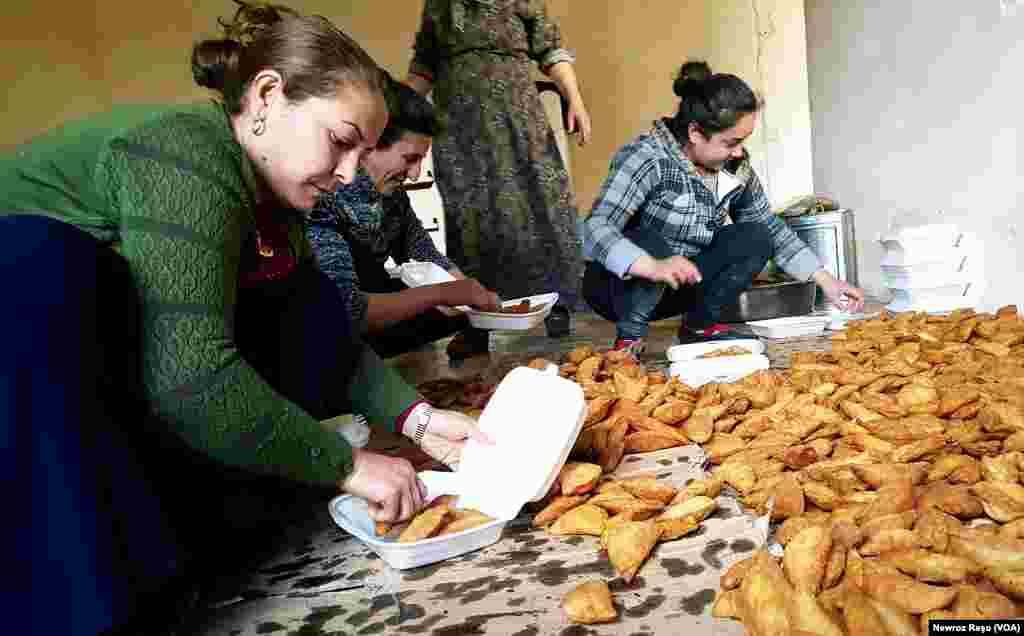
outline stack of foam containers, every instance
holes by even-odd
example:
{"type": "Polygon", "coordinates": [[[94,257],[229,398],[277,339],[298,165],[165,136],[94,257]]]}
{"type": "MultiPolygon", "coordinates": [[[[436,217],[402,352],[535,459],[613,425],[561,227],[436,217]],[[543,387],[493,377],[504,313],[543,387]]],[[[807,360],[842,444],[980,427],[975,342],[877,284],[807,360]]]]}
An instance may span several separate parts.
{"type": "Polygon", "coordinates": [[[985,289],[984,259],[980,242],[975,234],[962,231],[955,224],[927,224],[897,228],[880,238],[884,251],[881,266],[883,281],[892,294],[892,299],[887,308],[892,311],[923,311],[931,313],[941,313],[964,307],[978,307],[985,289]]]}

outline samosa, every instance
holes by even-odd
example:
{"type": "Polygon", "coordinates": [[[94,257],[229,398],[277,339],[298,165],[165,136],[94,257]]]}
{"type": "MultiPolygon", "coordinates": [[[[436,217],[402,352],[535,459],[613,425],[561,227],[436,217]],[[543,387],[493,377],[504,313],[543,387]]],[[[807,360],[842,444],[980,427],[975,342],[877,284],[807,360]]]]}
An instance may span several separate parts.
{"type": "Polygon", "coordinates": [[[891,550],[880,555],[880,561],[893,566],[905,573],[914,577],[923,582],[946,583],[956,583],[964,581],[970,576],[980,574],[982,568],[969,559],[962,557],[935,553],[920,549],[891,550]]]}
{"type": "Polygon", "coordinates": [[[562,607],[571,622],[579,624],[591,624],[612,622],[617,619],[618,615],[613,603],[610,589],[605,581],[589,581],[579,585],[565,596],[562,603],[562,607]]]}
{"type": "Polygon", "coordinates": [[[618,483],[626,490],[635,496],[642,499],[657,501],[667,505],[677,495],[677,489],[666,483],[653,478],[632,478],[619,480],[618,483]]]}
{"type": "Polygon", "coordinates": [[[653,521],[629,521],[615,527],[608,532],[607,543],[607,550],[609,558],[616,571],[627,583],[631,581],[658,541],[661,532],[653,521]]]}
{"type": "Polygon", "coordinates": [[[601,466],[592,463],[568,462],[562,468],[559,475],[559,481],[561,485],[561,494],[565,496],[572,496],[581,495],[593,490],[602,473],[601,466]]]}
{"type": "Polygon", "coordinates": [[[587,503],[572,509],[561,516],[548,528],[548,532],[554,535],[587,535],[600,536],[608,519],[608,514],[603,508],[587,503]]]}
{"type": "Polygon", "coordinates": [[[477,510],[471,509],[453,511],[451,519],[440,531],[437,536],[442,536],[452,534],[473,528],[495,521],[494,518],[477,510]]]}
{"type": "Polygon", "coordinates": [[[438,506],[430,506],[414,518],[398,538],[398,543],[410,543],[418,541],[434,536],[446,522],[453,510],[446,504],[438,506]]]}
{"type": "Polygon", "coordinates": [[[922,583],[892,568],[865,561],[864,568],[863,589],[871,597],[891,604],[907,612],[918,614],[948,606],[956,595],[956,589],[949,587],[939,587],[922,583]]]}
{"type": "Polygon", "coordinates": [[[701,496],[695,496],[681,503],[671,505],[659,514],[658,519],[678,519],[691,517],[698,522],[702,521],[710,515],[717,507],[716,503],[712,498],[701,496]]]}
{"type": "Polygon", "coordinates": [[[554,498],[548,505],[535,515],[532,523],[536,527],[543,527],[552,523],[568,511],[584,503],[588,500],[588,496],[559,496],[554,498]]]}
{"type": "Polygon", "coordinates": [[[788,636],[792,628],[789,607],[794,591],[777,563],[763,548],[754,554],[754,562],[746,574],[738,590],[737,603],[741,618],[749,632],[763,636],[788,636]]]}
{"type": "Polygon", "coordinates": [[[814,595],[820,591],[832,544],[831,526],[811,526],[803,530],[792,539],[786,546],[783,558],[783,564],[786,575],[796,592],[804,592],[814,595]]]}

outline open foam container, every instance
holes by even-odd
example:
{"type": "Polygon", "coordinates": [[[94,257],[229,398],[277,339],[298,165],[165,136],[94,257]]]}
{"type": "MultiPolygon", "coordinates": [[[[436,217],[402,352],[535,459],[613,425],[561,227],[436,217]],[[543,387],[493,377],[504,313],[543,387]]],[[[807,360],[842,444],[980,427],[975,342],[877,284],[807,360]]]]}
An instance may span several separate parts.
{"type": "Polygon", "coordinates": [[[765,350],[765,345],[755,338],[746,339],[724,340],[723,341],[676,345],[669,347],[666,352],[666,356],[670,362],[697,360],[713,360],[725,358],[701,358],[700,356],[717,351],[734,347],[741,347],[748,350],[752,355],[763,354],[765,350]]]}
{"type": "Polygon", "coordinates": [[[771,361],[763,354],[765,347],[758,339],[736,339],[725,341],[689,344],[672,346],[665,353],[670,362],[669,374],[689,386],[696,388],[711,382],[725,383],[734,382],[761,369],[768,369],[771,361]],[[751,351],[749,355],[726,356],[710,358],[700,358],[701,355],[731,347],[741,347],[751,351]]]}
{"type": "Polygon", "coordinates": [[[490,446],[470,440],[464,449],[458,471],[453,473],[426,471],[419,474],[428,491],[427,500],[446,494],[458,495],[455,507],[476,509],[494,518],[493,522],[457,533],[405,544],[375,536],[373,520],[369,517],[367,502],[351,495],[338,496],[329,503],[329,511],[335,523],[365,544],[395,569],[408,569],[440,561],[491,545],[499,540],[506,524],[515,517],[527,502],[540,500],[548,493],[578,436],[587,412],[582,390],[577,384],[553,374],[519,366],[512,370],[498,386],[479,419],[479,427],[494,443],[490,446]]]}

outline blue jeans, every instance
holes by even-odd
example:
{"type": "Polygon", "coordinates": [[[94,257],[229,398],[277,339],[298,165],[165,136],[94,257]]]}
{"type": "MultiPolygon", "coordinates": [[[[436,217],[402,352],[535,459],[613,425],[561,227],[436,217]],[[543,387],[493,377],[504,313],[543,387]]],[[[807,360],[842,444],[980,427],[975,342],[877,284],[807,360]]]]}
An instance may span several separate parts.
{"type": "MultiPolygon", "coordinates": [[[[657,283],[641,278],[620,279],[597,262],[588,262],[584,278],[583,293],[589,305],[601,316],[616,323],[617,338],[635,339],[647,336],[650,321],[685,315],[689,327],[699,329],[714,324],[725,307],[736,301],[740,293],[750,286],[754,277],[763,269],[773,250],[768,228],[756,223],[739,223],[726,226],[717,232],[712,242],[704,252],[690,258],[701,272],[702,282],[694,286],[686,286],[674,291],[666,283],[657,283]]],[[[624,235],[657,260],[675,255],[665,239],[655,231],[640,226],[625,230],[624,235]]]]}

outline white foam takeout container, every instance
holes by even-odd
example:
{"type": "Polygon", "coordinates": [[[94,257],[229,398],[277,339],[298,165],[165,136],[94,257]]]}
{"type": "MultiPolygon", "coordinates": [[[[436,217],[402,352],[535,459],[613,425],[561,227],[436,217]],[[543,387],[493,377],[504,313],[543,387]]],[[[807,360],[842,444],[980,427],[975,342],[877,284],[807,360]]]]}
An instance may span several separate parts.
{"type": "Polygon", "coordinates": [[[723,383],[734,382],[758,370],[770,368],[770,361],[763,353],[765,349],[764,344],[755,339],[738,339],[727,341],[678,345],[669,348],[666,353],[670,363],[669,374],[689,386],[696,388],[711,382],[723,383]],[[727,348],[737,346],[751,350],[751,355],[727,356],[712,358],[698,358],[700,356],[713,351],[727,348]]]}
{"type": "Polygon", "coordinates": [[[889,275],[907,275],[911,274],[932,275],[952,274],[964,271],[973,260],[976,254],[973,245],[962,245],[958,247],[939,250],[929,250],[921,252],[907,253],[900,251],[886,251],[880,263],[880,267],[883,273],[889,275]]]}
{"type": "Polygon", "coordinates": [[[945,260],[942,258],[950,249],[958,247],[963,234],[956,225],[938,223],[896,228],[877,239],[889,253],[896,255],[913,255],[919,258],[928,255],[933,257],[929,260],[945,260]]]}
{"type": "Polygon", "coordinates": [[[964,282],[939,287],[907,289],[897,288],[891,288],[893,298],[886,308],[894,312],[910,311],[945,312],[964,307],[975,307],[979,304],[981,294],[984,288],[984,281],[964,282]]]}
{"type": "Polygon", "coordinates": [[[402,264],[399,268],[399,276],[403,283],[411,287],[416,287],[453,281],[455,280],[454,276],[436,264],[431,262],[409,261],[402,264]]]}
{"type": "Polygon", "coordinates": [[[676,345],[668,348],[666,355],[670,362],[693,360],[715,360],[721,358],[712,358],[702,359],[701,356],[711,352],[736,346],[747,349],[753,354],[763,354],[765,347],[758,339],[740,339],[725,341],[688,344],[676,345]]]}
{"type": "Polygon", "coordinates": [[[759,370],[770,368],[770,362],[768,358],[760,353],[748,356],[734,356],[704,360],[690,360],[671,363],[669,367],[669,375],[678,378],[680,382],[697,389],[707,383],[728,383],[735,382],[759,370]]]}
{"type": "Polygon", "coordinates": [[[586,406],[581,387],[554,374],[519,366],[512,370],[498,386],[479,419],[479,427],[494,443],[489,445],[470,440],[463,452],[458,472],[450,473],[425,471],[418,474],[428,490],[428,500],[444,494],[458,495],[455,507],[477,509],[494,518],[493,522],[457,533],[404,544],[395,540],[376,537],[366,501],[350,495],[338,496],[329,503],[329,511],[335,523],[365,544],[394,569],[408,569],[440,561],[485,547],[498,541],[506,524],[515,517],[527,502],[540,500],[548,493],[578,436],[586,414],[586,406]]]}
{"type": "Polygon", "coordinates": [[[955,285],[964,285],[978,279],[979,274],[969,271],[952,272],[937,270],[927,270],[927,271],[902,274],[890,274],[883,272],[883,282],[888,289],[904,289],[908,290],[925,289],[955,285]]]}
{"type": "MultiPolygon", "coordinates": [[[[536,306],[541,308],[520,314],[510,314],[479,311],[467,306],[459,306],[452,308],[468,314],[471,325],[480,329],[499,330],[527,330],[539,325],[549,314],[559,297],[557,293],[550,293],[503,301],[502,307],[510,307],[518,304],[525,300],[530,300],[531,307],[536,306]]],[[[400,266],[400,278],[407,286],[416,287],[453,281],[454,277],[435,263],[411,261],[400,266]]]]}
{"type": "Polygon", "coordinates": [[[774,339],[793,337],[817,335],[822,334],[826,325],[831,321],[831,317],[827,315],[821,315],[813,316],[809,315],[748,322],[747,324],[758,337],[774,339]]]}

